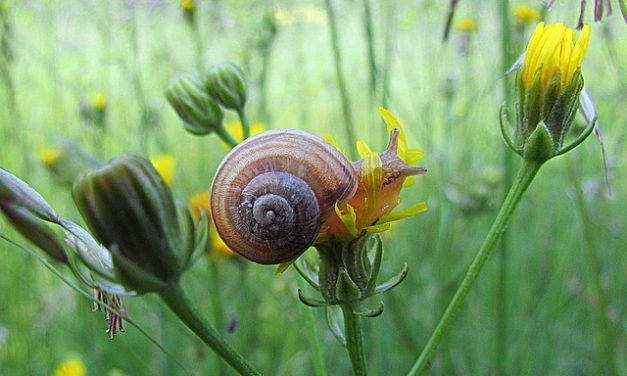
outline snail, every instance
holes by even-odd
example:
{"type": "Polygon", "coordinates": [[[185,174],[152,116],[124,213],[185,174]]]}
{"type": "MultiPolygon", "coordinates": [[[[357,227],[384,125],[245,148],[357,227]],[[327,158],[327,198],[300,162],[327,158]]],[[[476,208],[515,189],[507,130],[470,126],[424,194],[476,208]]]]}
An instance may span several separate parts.
{"type": "MultiPolygon", "coordinates": [[[[334,212],[336,203],[340,208],[352,198],[364,194],[360,182],[360,169],[363,161],[351,163],[341,152],[320,137],[297,130],[275,130],[265,132],[242,142],[227,155],[218,168],[212,184],[210,202],[212,219],[220,236],[231,249],[250,260],[262,264],[277,264],[294,259],[315,243],[323,224],[334,212]]],[[[407,166],[397,157],[398,130],[393,130],[387,150],[381,154],[384,180],[384,192],[386,186],[392,187],[399,192],[403,179],[399,178],[426,172],[421,168],[407,166]]],[[[390,211],[396,204],[382,210],[390,211]]]]}

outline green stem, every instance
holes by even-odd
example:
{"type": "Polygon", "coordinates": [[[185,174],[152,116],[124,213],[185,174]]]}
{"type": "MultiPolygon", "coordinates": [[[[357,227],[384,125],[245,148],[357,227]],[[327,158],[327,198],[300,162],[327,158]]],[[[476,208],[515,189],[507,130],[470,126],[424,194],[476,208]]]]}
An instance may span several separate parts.
{"type": "Polygon", "coordinates": [[[245,108],[241,108],[243,109],[237,111],[242,127],[243,140],[245,140],[250,137],[250,124],[246,114],[245,108]]]}
{"type": "MultiPolygon", "coordinates": [[[[216,325],[218,333],[222,335],[225,327],[222,295],[220,286],[219,269],[216,264],[216,257],[211,257],[207,260],[208,266],[208,272],[210,280],[208,287],[208,292],[211,297],[211,307],[214,321],[216,325]]],[[[219,374],[223,375],[227,372],[222,361],[218,365],[219,374]]],[[[211,254],[210,256],[215,256],[215,254],[211,254]]]]}
{"type": "Polygon", "coordinates": [[[343,314],[344,324],[344,329],[346,340],[346,345],[352,365],[354,373],[357,376],[367,375],[366,361],[364,351],[362,329],[362,318],[355,314],[351,306],[344,304],[340,305],[343,314]]]}
{"type": "Polygon", "coordinates": [[[409,375],[419,374],[425,370],[431,357],[452,323],[453,318],[457,315],[465,299],[475,282],[498,240],[505,229],[512,214],[541,166],[542,162],[529,161],[525,160],[522,165],[503,203],[499,212],[482,245],[471,264],[465,276],[420,355],[409,372],[409,375]]]}
{"type": "Polygon", "coordinates": [[[220,137],[220,139],[224,142],[231,148],[233,148],[238,145],[238,141],[226,130],[222,124],[215,129],[216,134],[220,137]]]}
{"type": "MultiPolygon", "coordinates": [[[[325,366],[324,359],[320,346],[320,343],[312,309],[306,306],[301,304],[302,311],[305,318],[307,330],[312,352],[312,359],[316,376],[326,376],[327,374],[325,366]]],[[[306,287],[304,279],[298,275],[296,277],[300,289],[304,290],[306,287]]]]}
{"type": "Polygon", "coordinates": [[[325,0],[326,8],[329,20],[329,28],[334,59],[338,88],[340,92],[343,116],[347,140],[349,144],[349,150],[351,159],[357,158],[356,141],[354,133],[354,129],[350,103],[350,99],[345,82],[341,67],[341,58],[338,34],[337,29],[335,13],[330,0],[325,0]]]}
{"type": "Polygon", "coordinates": [[[193,306],[189,298],[178,283],[174,283],[165,290],[158,293],[166,304],[179,318],[192,331],[206,344],[210,347],[232,367],[242,375],[261,375],[245,359],[227,343],[221,335],[206,321],[202,317],[193,306]]]}
{"type": "Polygon", "coordinates": [[[572,160],[569,160],[569,167],[572,184],[575,189],[575,196],[576,204],[582,223],[584,239],[586,243],[587,268],[591,276],[596,297],[600,324],[602,345],[600,349],[600,373],[606,373],[610,375],[618,375],[614,353],[614,340],[612,324],[608,316],[608,304],[606,295],[602,285],[602,268],[598,256],[598,251],[596,245],[593,224],[586,206],[584,199],[584,194],[581,187],[580,180],[577,176],[577,168],[572,160]],[[607,370],[603,369],[603,365],[607,366],[607,370]]]}
{"type": "MultiPolygon", "coordinates": [[[[502,235],[500,245],[500,258],[498,276],[499,281],[497,290],[496,305],[497,312],[496,319],[496,330],[497,340],[495,352],[495,363],[497,375],[503,375],[507,374],[506,370],[507,358],[508,312],[508,277],[509,255],[510,249],[509,232],[505,231],[502,235]]],[[[501,32],[501,72],[506,72],[513,64],[516,58],[513,47],[510,18],[510,5],[508,0],[497,1],[499,9],[501,32]]],[[[505,174],[504,172],[504,179],[507,185],[511,184],[513,176],[512,154],[510,149],[504,144],[502,149],[505,174]]],[[[502,80],[503,84],[503,91],[507,105],[512,106],[515,100],[511,88],[511,75],[505,75],[502,80]]]]}
{"type": "Polygon", "coordinates": [[[373,29],[372,14],[369,0],[362,0],[364,11],[364,27],[367,40],[368,54],[368,63],[370,83],[370,105],[373,106],[377,91],[377,67],[374,46],[374,35],[373,29]]]}

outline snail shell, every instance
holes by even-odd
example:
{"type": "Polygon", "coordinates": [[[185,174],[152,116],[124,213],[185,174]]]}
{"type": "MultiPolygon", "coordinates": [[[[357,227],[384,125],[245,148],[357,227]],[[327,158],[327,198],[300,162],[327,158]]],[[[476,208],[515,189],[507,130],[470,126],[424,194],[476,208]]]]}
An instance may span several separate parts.
{"type": "Polygon", "coordinates": [[[248,259],[263,264],[275,264],[294,259],[312,245],[319,233],[321,224],[333,211],[336,203],[342,205],[354,195],[358,185],[358,177],[350,161],[340,152],[322,138],[297,130],[276,130],[266,132],[246,140],[237,146],[227,155],[218,168],[211,189],[211,207],[212,217],[219,235],[230,248],[248,259]]]}

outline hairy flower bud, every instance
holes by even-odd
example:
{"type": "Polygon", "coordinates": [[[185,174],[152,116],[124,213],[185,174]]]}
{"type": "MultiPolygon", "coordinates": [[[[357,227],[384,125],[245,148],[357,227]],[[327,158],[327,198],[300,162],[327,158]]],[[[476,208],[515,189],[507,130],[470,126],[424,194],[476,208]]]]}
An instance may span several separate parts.
{"type": "Polygon", "coordinates": [[[165,95],[168,101],[175,110],[184,123],[184,127],[188,132],[198,135],[204,135],[209,134],[221,126],[224,118],[223,111],[213,98],[207,93],[203,84],[199,78],[191,74],[183,74],[172,79],[168,84],[165,91],[165,95]]]}
{"type": "Polygon", "coordinates": [[[205,86],[209,94],[224,107],[230,109],[238,111],[242,111],[247,101],[247,86],[242,72],[235,64],[229,63],[221,63],[211,67],[205,76],[205,86]]]}
{"type": "Polygon", "coordinates": [[[124,155],[112,160],[104,166],[86,173],[78,178],[74,186],[74,197],[81,214],[96,237],[112,253],[115,273],[124,284],[138,292],[158,291],[179,277],[187,261],[186,256],[194,245],[184,227],[180,225],[177,212],[171,192],[149,160],[135,155],[124,155]]]}

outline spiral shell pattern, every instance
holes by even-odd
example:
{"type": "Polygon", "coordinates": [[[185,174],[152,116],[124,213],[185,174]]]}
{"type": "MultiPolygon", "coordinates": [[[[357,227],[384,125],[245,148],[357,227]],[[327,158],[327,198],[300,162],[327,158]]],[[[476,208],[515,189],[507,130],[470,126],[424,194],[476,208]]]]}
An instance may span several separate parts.
{"type": "Polygon", "coordinates": [[[321,224],[333,211],[336,203],[343,204],[354,195],[358,184],[358,178],[352,165],[343,154],[321,138],[298,130],[276,130],[266,132],[246,140],[233,149],[224,159],[218,169],[211,188],[211,207],[212,217],[219,235],[230,248],[248,259],[263,264],[276,264],[296,258],[314,242],[319,233],[321,224]]]}

